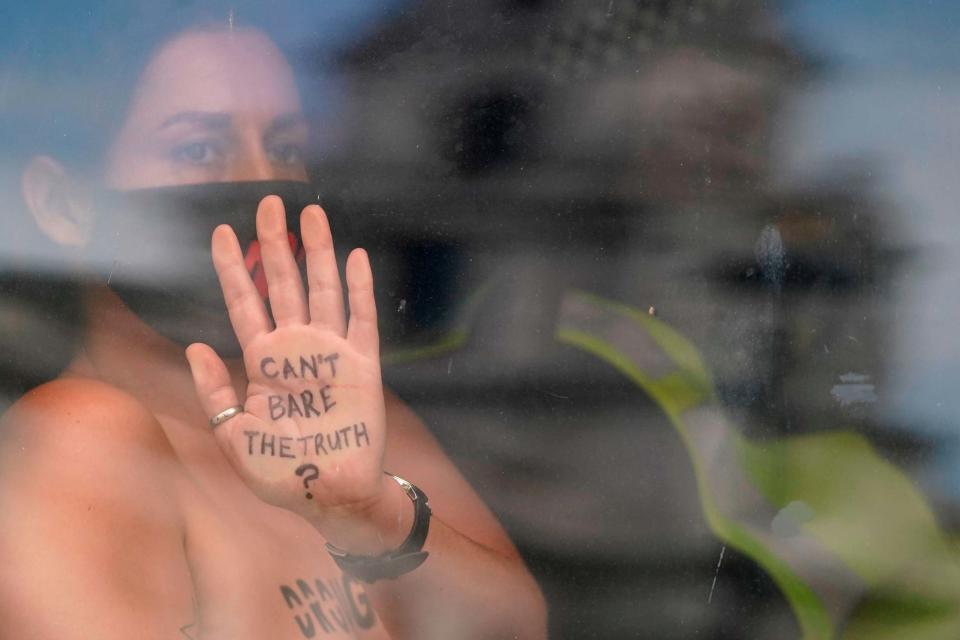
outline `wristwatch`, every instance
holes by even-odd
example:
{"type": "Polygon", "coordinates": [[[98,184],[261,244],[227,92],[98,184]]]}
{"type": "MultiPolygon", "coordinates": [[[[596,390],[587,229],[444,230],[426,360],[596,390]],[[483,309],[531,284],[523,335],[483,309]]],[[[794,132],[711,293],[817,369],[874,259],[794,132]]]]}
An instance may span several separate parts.
{"type": "Polygon", "coordinates": [[[404,479],[390,473],[385,473],[397,482],[414,504],[414,519],[411,532],[400,546],[394,550],[377,556],[357,555],[351,554],[327,542],[326,548],[339,568],[345,573],[369,584],[382,579],[394,579],[419,567],[430,554],[422,549],[428,535],[430,519],[432,514],[426,494],[416,486],[404,479]]]}

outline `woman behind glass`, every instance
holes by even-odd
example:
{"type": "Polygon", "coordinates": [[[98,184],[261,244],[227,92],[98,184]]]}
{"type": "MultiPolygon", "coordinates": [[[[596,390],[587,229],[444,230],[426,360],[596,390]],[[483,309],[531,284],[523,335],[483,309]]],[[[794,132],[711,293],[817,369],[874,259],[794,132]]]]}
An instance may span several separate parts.
{"type": "MultiPolygon", "coordinates": [[[[372,280],[366,253],[356,249],[347,261],[348,323],[325,213],[315,204],[292,216],[278,197],[259,198],[275,188],[289,205],[308,178],[303,152],[312,140],[290,63],[265,31],[239,23],[233,14],[180,29],[154,48],[98,157],[78,160],[86,176],[40,145],[21,168],[23,201],[42,233],[73,263],[94,274],[83,288],[84,328],[78,353],[60,377],[29,392],[3,417],[0,495],[4,524],[0,538],[0,624],[12,638],[53,638],[543,637],[545,622],[541,595],[503,531],[410,410],[381,386],[372,280]],[[239,195],[250,213],[213,233],[213,258],[243,357],[221,360],[210,346],[195,343],[183,358],[183,327],[227,356],[237,343],[217,330],[219,315],[211,317],[184,267],[192,254],[176,245],[203,227],[204,205],[239,195]],[[409,480],[428,496],[433,513],[423,550],[430,555],[417,567],[392,567],[398,575],[367,584],[340,571],[324,542],[352,555],[375,557],[399,548],[416,525],[412,498],[384,469],[409,480]],[[149,276],[152,268],[182,268],[162,304],[122,280],[132,260],[149,276]],[[125,201],[192,202],[175,223],[124,213],[125,201]],[[310,294],[303,290],[298,263],[305,255],[310,294]]],[[[109,79],[109,63],[97,71],[109,79]]]]}

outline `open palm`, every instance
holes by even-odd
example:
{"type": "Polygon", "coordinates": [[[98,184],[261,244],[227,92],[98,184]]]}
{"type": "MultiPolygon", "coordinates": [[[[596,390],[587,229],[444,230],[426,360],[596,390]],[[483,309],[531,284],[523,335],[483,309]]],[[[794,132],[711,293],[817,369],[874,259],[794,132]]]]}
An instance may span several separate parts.
{"type": "Polygon", "coordinates": [[[207,345],[195,344],[186,350],[199,399],[209,417],[240,404],[244,410],[215,428],[215,438],[237,472],[254,493],[267,502],[313,517],[337,510],[361,509],[378,495],[383,477],[382,464],[385,441],[385,419],[372,274],[366,253],[359,249],[351,252],[346,267],[350,312],[349,327],[346,320],[341,286],[329,225],[321,208],[314,204],[302,210],[301,229],[306,255],[308,294],[304,293],[303,282],[289,243],[282,201],[274,195],[262,200],[257,211],[257,231],[273,320],[248,272],[236,237],[230,226],[220,225],[213,234],[212,253],[231,321],[243,351],[248,383],[246,399],[240,403],[224,362],[207,345]]]}

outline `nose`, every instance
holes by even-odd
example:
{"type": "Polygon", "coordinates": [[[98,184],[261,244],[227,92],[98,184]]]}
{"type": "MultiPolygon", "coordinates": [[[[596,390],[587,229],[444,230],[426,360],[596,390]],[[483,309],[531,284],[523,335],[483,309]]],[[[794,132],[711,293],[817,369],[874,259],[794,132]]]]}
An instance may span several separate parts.
{"type": "Polygon", "coordinates": [[[278,178],[276,168],[270,159],[259,135],[251,133],[243,136],[242,142],[238,146],[229,170],[230,175],[226,178],[230,181],[258,181],[273,180],[278,178]]]}

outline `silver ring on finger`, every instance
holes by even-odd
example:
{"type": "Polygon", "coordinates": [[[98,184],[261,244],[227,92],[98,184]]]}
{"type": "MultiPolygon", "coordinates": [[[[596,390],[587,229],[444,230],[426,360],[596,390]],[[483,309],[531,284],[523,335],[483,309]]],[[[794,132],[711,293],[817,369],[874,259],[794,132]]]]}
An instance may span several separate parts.
{"type": "Polygon", "coordinates": [[[218,413],[209,419],[210,428],[215,428],[230,419],[240,414],[244,411],[243,405],[237,405],[228,408],[218,413]]]}

